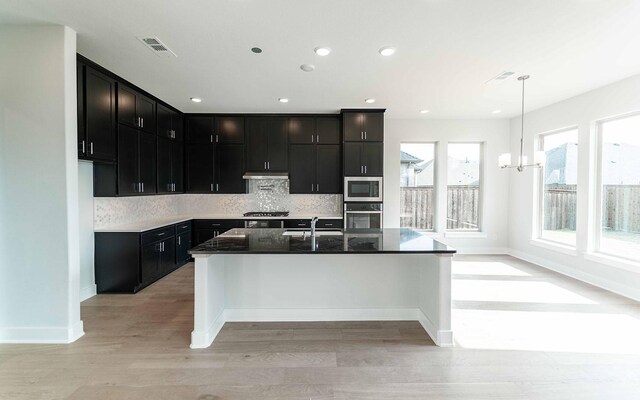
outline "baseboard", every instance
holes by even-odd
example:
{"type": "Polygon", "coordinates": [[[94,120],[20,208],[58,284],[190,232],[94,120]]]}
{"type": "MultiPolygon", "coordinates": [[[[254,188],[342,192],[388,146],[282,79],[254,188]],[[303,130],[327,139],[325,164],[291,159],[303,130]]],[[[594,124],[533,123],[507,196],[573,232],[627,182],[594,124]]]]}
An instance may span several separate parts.
{"type": "Polygon", "coordinates": [[[540,257],[529,254],[515,249],[511,249],[509,254],[514,257],[537,265],[553,271],[604,289],[636,301],[640,301],[640,288],[637,288],[621,284],[617,282],[602,278],[602,277],[587,273],[578,269],[540,257]]]}
{"type": "Polygon", "coordinates": [[[84,335],[83,326],[83,321],[78,321],[73,326],[67,327],[22,327],[0,328],[0,343],[45,344],[67,344],[75,341],[84,335]]]}
{"type": "Polygon", "coordinates": [[[453,332],[450,330],[442,330],[438,331],[432,321],[420,310],[417,311],[418,316],[418,320],[425,330],[433,340],[435,344],[441,347],[450,347],[454,346],[453,336],[453,332]]]}
{"type": "Polygon", "coordinates": [[[455,248],[458,254],[467,255],[498,255],[509,254],[510,250],[504,247],[461,247],[451,246],[455,248]]]}
{"type": "Polygon", "coordinates": [[[193,330],[191,336],[191,343],[190,348],[195,349],[202,348],[206,348],[210,346],[215,338],[219,333],[223,326],[226,321],[225,318],[225,312],[224,309],[205,331],[199,331],[193,330]]]}
{"type": "Polygon", "coordinates": [[[93,284],[82,287],[80,290],[80,302],[84,301],[96,295],[97,293],[97,286],[96,284],[93,284]]]}
{"type": "Polygon", "coordinates": [[[254,322],[295,321],[352,321],[375,320],[416,320],[418,308],[365,308],[361,309],[225,309],[225,319],[229,322],[239,322],[250,321],[254,322]]]}

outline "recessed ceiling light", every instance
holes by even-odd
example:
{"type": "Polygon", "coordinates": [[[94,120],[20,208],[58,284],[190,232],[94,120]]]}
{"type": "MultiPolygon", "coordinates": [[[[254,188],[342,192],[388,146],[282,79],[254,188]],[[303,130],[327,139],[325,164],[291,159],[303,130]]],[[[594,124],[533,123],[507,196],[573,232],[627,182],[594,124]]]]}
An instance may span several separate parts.
{"type": "Polygon", "coordinates": [[[429,110],[425,109],[423,109],[419,111],[421,114],[425,114],[429,113],[429,110]]]}
{"type": "Polygon", "coordinates": [[[502,112],[502,110],[498,109],[494,110],[491,112],[494,114],[498,114],[502,112]]]}
{"type": "Polygon", "coordinates": [[[379,53],[383,56],[390,56],[394,54],[396,50],[396,49],[392,47],[387,46],[379,49],[379,53]]]}
{"type": "Polygon", "coordinates": [[[315,68],[315,66],[311,64],[302,64],[301,66],[300,64],[300,69],[306,72],[310,72],[314,70],[315,68]]]}
{"type": "Polygon", "coordinates": [[[278,101],[282,103],[288,103],[289,101],[289,99],[287,98],[279,98],[278,101]]]}
{"type": "Polygon", "coordinates": [[[376,100],[373,98],[369,98],[365,99],[365,102],[371,104],[371,103],[375,103],[376,100]]]}
{"type": "Polygon", "coordinates": [[[191,97],[190,99],[192,102],[199,103],[203,100],[202,99],[197,97],[191,97]]]}
{"type": "Polygon", "coordinates": [[[255,47],[251,48],[251,50],[253,53],[260,54],[262,51],[262,49],[258,47],[255,47]]]}
{"type": "Polygon", "coordinates": [[[316,47],[314,50],[315,53],[320,56],[327,56],[331,51],[329,48],[325,47],[316,47]]]}

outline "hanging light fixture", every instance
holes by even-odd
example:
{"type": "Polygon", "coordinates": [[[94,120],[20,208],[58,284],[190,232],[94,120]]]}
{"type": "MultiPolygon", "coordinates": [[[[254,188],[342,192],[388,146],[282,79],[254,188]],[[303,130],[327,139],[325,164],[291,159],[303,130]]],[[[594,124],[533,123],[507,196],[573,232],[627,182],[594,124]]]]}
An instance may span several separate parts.
{"type": "Polygon", "coordinates": [[[522,104],[521,127],[520,152],[517,164],[511,166],[512,160],[511,153],[505,153],[500,155],[498,160],[500,168],[514,168],[521,173],[526,167],[542,168],[546,160],[546,156],[544,151],[536,151],[534,154],[534,162],[531,164],[527,164],[527,158],[524,154],[524,134],[525,94],[525,81],[531,77],[528,75],[523,75],[517,78],[517,79],[522,82],[522,104]]]}

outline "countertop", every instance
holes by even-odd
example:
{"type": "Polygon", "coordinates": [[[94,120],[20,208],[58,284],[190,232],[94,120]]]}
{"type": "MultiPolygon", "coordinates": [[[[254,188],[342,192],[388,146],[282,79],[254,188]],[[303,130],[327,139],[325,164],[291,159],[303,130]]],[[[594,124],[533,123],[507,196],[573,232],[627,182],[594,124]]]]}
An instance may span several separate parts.
{"type": "Polygon", "coordinates": [[[245,217],[241,214],[194,214],[192,215],[179,215],[171,217],[167,217],[152,219],[126,224],[120,224],[98,228],[93,231],[98,232],[120,232],[139,233],[186,221],[198,219],[229,219],[252,220],[273,219],[277,220],[298,219],[310,219],[316,216],[321,219],[342,219],[342,215],[329,215],[291,214],[286,217],[245,217]]]}
{"type": "Polygon", "coordinates": [[[323,231],[324,235],[315,237],[290,236],[284,235],[286,229],[275,229],[260,228],[256,229],[232,229],[191,249],[190,254],[195,255],[218,254],[308,254],[314,253],[335,254],[358,253],[380,254],[385,253],[418,253],[441,254],[455,254],[456,250],[427,236],[413,230],[404,228],[396,228],[377,230],[338,231],[335,235],[323,231]]]}

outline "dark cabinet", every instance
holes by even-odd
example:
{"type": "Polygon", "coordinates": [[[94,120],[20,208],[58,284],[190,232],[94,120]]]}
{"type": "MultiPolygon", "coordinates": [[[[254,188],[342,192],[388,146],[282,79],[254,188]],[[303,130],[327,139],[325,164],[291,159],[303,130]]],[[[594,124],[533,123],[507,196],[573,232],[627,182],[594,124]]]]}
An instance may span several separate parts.
{"type": "Polygon", "coordinates": [[[157,132],[158,136],[180,141],[183,141],[183,119],[182,114],[174,111],[160,104],[157,104],[157,132]]]}
{"type": "Polygon", "coordinates": [[[316,144],[341,144],[340,124],[340,120],[338,116],[328,116],[326,117],[316,117],[315,121],[316,123],[316,133],[317,137],[316,144]]]}
{"type": "Polygon", "coordinates": [[[170,227],[144,233],[140,235],[141,239],[141,259],[140,263],[141,277],[140,285],[144,286],[150,284],[175,269],[176,265],[175,260],[176,243],[174,233],[175,227],[170,227]]]}
{"type": "Polygon", "coordinates": [[[240,228],[244,227],[244,220],[223,219],[218,220],[195,220],[193,224],[194,234],[194,241],[193,245],[196,246],[229,230],[235,228],[240,228]]]}
{"type": "Polygon", "coordinates": [[[157,137],[155,134],[151,134],[144,132],[139,132],[140,148],[138,157],[139,169],[140,194],[153,194],[157,192],[157,137]]]}
{"type": "Polygon", "coordinates": [[[214,191],[214,145],[210,144],[188,144],[186,153],[187,159],[187,178],[186,191],[192,193],[210,193],[214,191]]]}
{"type": "Polygon", "coordinates": [[[229,194],[236,193],[246,193],[244,178],[243,180],[244,168],[244,146],[235,144],[218,144],[215,148],[215,152],[214,163],[215,161],[214,176],[215,181],[214,192],[219,193],[229,194]]]}
{"type": "Polygon", "coordinates": [[[193,144],[210,144],[214,142],[214,117],[210,116],[188,116],[186,119],[186,138],[188,143],[193,144]]]}
{"type": "Polygon", "coordinates": [[[344,176],[383,176],[383,143],[356,143],[353,142],[344,144],[344,176]]]}
{"type": "Polygon", "coordinates": [[[149,133],[156,134],[156,102],[122,83],[118,83],[118,103],[117,107],[118,113],[118,123],[142,130],[149,133]]]}
{"type": "Polygon", "coordinates": [[[191,240],[192,232],[190,231],[186,231],[178,234],[176,238],[176,264],[182,265],[190,260],[192,258],[188,252],[192,247],[192,238],[191,240]]]}
{"type": "Polygon", "coordinates": [[[290,193],[295,194],[337,194],[341,193],[341,183],[342,179],[341,168],[341,154],[339,145],[290,145],[290,166],[289,170],[290,184],[290,193]]]}
{"type": "Polygon", "coordinates": [[[288,168],[288,139],[287,118],[283,117],[252,117],[246,119],[246,133],[245,137],[246,145],[246,163],[247,171],[256,172],[260,171],[279,172],[285,172],[288,168]]]}
{"type": "Polygon", "coordinates": [[[232,116],[217,116],[215,119],[215,127],[214,134],[216,143],[231,144],[240,144],[244,143],[244,117],[232,116]]]}
{"type": "Polygon", "coordinates": [[[150,194],[156,192],[156,136],[142,132],[124,125],[120,125],[118,131],[118,162],[117,171],[118,195],[150,194]]]}
{"type": "Polygon", "coordinates": [[[337,116],[315,117],[304,117],[290,117],[288,126],[289,140],[289,144],[340,144],[340,121],[337,116]]]}
{"type": "Polygon", "coordinates": [[[363,112],[343,112],[344,141],[367,142],[382,142],[384,138],[384,113],[380,111],[367,111],[363,112]]]}
{"type": "Polygon", "coordinates": [[[80,158],[112,162],[116,160],[116,111],[115,107],[116,85],[115,80],[79,62],[77,68],[78,112],[78,150],[80,158]]]}
{"type": "Polygon", "coordinates": [[[163,137],[158,137],[157,166],[157,180],[158,182],[157,193],[179,193],[183,192],[183,147],[182,142],[163,137]]]}

